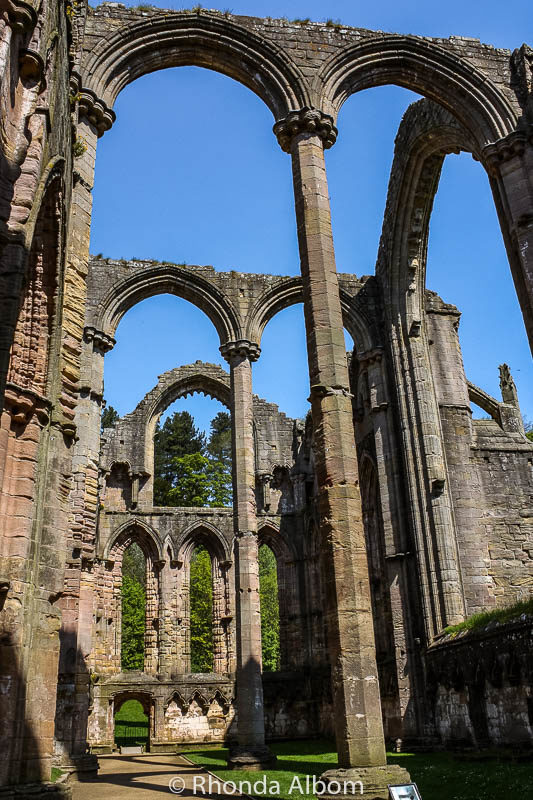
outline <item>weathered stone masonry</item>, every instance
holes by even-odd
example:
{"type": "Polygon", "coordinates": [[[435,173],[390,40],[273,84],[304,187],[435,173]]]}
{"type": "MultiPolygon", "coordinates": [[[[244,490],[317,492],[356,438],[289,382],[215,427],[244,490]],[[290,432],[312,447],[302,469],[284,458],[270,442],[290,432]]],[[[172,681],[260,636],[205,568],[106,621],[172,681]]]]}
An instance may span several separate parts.
{"type": "Polygon", "coordinates": [[[460,313],[424,287],[428,228],[443,159],[449,152],[469,151],[485,166],[489,179],[528,335],[533,344],[533,60],[527,44],[510,53],[460,36],[444,40],[202,11],[134,10],[122,6],[0,0],[0,392],[3,404],[0,432],[0,693],[2,706],[0,796],[12,798],[10,786],[47,781],[53,762],[77,773],[96,767],[87,746],[105,750],[113,745],[113,713],[127,697],[138,696],[151,718],[151,747],[175,747],[178,741],[230,739],[235,763],[260,765],[271,758],[264,737],[335,732],[341,767],[363,770],[370,797],[380,797],[390,776],[384,768],[384,737],[399,742],[531,743],[531,633],[529,623],[461,642],[438,639],[444,627],[474,612],[528,597],[533,586],[533,449],[525,438],[512,376],[501,367],[502,403],[471,384],[465,376],[457,334],[460,313]],[[183,64],[212,68],[249,86],[272,110],[275,136],[292,161],[302,278],[287,278],[145,262],[116,262],[88,257],[96,142],[115,122],[113,104],[125,84],[150,71],[183,64]],[[375,277],[336,275],[324,151],[335,144],[337,112],[351,93],[386,83],[400,84],[427,97],[409,109],[398,133],[375,277]],[[195,303],[214,323],[229,370],[200,363],[172,370],[131,414],[100,439],[104,359],[123,313],[140,300],[167,291],[195,303]],[[156,419],[174,398],[197,390],[216,396],[232,410],[235,511],[153,508],[153,437],[156,419]],[[307,331],[312,413],[306,421],[289,420],[275,407],[252,396],[252,377],[264,327],[279,310],[303,301],[307,331]],[[142,674],[121,675],[119,581],[122,553],[131,541],[138,541],[148,561],[146,668],[142,674]],[[213,562],[215,672],[204,677],[188,673],[188,559],[198,541],[208,548],[213,562]],[[270,545],[279,563],[283,673],[261,677],[257,550],[262,541],[270,545]],[[343,346],[343,324],[356,342],[348,364],[343,346]],[[482,650],[483,671],[468,671],[476,647],[482,650]],[[472,421],[470,402],[480,405],[491,419],[472,421]]]}

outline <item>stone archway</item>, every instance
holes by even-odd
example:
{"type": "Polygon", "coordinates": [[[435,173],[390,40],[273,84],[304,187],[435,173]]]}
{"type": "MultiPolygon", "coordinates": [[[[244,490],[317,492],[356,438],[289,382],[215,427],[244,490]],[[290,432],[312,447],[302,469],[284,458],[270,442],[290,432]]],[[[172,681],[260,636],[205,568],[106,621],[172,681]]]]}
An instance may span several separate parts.
{"type": "Polygon", "coordinates": [[[359,44],[346,48],[326,62],[315,79],[315,88],[323,99],[323,110],[335,115],[351,94],[375,86],[395,84],[409,89],[431,99],[451,112],[475,138],[480,148],[503,137],[515,129],[517,118],[517,103],[487,76],[462,57],[450,41],[443,40],[439,43],[421,40],[417,37],[387,34],[378,37],[374,34],[359,44]]]}
{"type": "Polygon", "coordinates": [[[144,663],[143,673],[156,675],[160,666],[160,649],[159,645],[162,633],[161,616],[161,569],[165,562],[161,546],[156,533],[140,520],[129,520],[114,533],[107,544],[95,570],[95,583],[97,602],[95,617],[95,632],[98,645],[95,649],[93,659],[94,667],[97,672],[104,675],[121,674],[122,668],[122,565],[124,552],[133,542],[139,546],[146,561],[144,663]]]}
{"type": "Polygon", "coordinates": [[[271,110],[277,120],[292,108],[309,105],[309,95],[305,79],[286,51],[282,50],[271,40],[239,24],[227,14],[205,12],[157,13],[147,17],[131,9],[124,9],[121,26],[111,25],[105,17],[98,18],[90,36],[86,37],[84,57],[80,67],[81,79],[82,101],[104,130],[113,118],[111,109],[119,92],[129,83],[144,74],[165,68],[187,65],[205,67],[222,73],[242,83],[256,93],[271,110]]]}
{"type": "Polygon", "coordinates": [[[297,557],[290,544],[282,533],[271,525],[262,525],[258,531],[258,540],[259,548],[266,545],[272,552],[276,560],[278,589],[280,664],[278,668],[282,671],[298,668],[301,664],[303,654],[300,647],[302,622],[298,584],[297,557]]]}
{"type": "Polygon", "coordinates": [[[150,693],[134,690],[127,690],[114,695],[112,699],[112,734],[111,739],[118,748],[142,747],[145,752],[149,752],[153,732],[154,720],[154,703],[150,693]]]}
{"type": "Polygon", "coordinates": [[[208,522],[197,521],[181,532],[176,544],[177,558],[180,568],[176,576],[177,586],[176,591],[182,602],[179,612],[181,626],[177,634],[179,671],[185,673],[191,672],[191,561],[197,548],[204,548],[209,556],[211,568],[212,616],[212,672],[218,674],[229,673],[233,668],[233,653],[236,633],[234,619],[235,612],[233,595],[234,591],[234,576],[231,570],[233,558],[227,542],[219,530],[208,522]]]}

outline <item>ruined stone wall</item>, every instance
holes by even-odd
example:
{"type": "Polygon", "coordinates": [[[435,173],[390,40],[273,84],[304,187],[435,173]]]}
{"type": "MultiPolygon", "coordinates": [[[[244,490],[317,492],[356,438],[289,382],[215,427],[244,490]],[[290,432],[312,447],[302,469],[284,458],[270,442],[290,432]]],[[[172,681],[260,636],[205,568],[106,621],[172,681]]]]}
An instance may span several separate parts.
{"type": "Polygon", "coordinates": [[[443,303],[434,294],[428,294],[428,318],[431,342],[432,369],[439,407],[447,461],[447,471],[452,489],[463,585],[468,615],[499,605],[505,605],[530,597],[533,588],[532,509],[533,488],[531,468],[533,461],[533,445],[516,425],[514,405],[476,394],[496,419],[473,420],[470,402],[471,391],[464,372],[458,337],[459,314],[454,307],[443,303]]]}
{"type": "Polygon", "coordinates": [[[65,238],[72,184],[72,167],[68,43],[70,25],[63,4],[51,2],[42,6],[23,2],[1,4],[0,20],[0,397],[3,402],[0,429],[0,608],[0,682],[4,688],[2,696],[0,743],[5,757],[0,768],[0,785],[49,780],[52,762],[56,693],[65,568],[67,557],[68,502],[73,427],[72,378],[65,366],[65,357],[76,342],[63,312],[68,281],[65,266],[65,238]]]}
{"type": "Polygon", "coordinates": [[[524,616],[521,620],[503,625],[492,623],[483,630],[450,636],[430,648],[426,656],[428,672],[428,693],[431,699],[436,732],[442,744],[448,747],[479,747],[510,745],[530,749],[533,742],[533,690],[531,678],[533,667],[533,623],[531,618],[524,616]]]}
{"type": "MultiPolygon", "coordinates": [[[[92,681],[92,711],[89,721],[89,739],[93,753],[110,753],[114,746],[114,714],[127,699],[140,700],[149,719],[149,748],[151,752],[175,752],[185,744],[219,743],[227,745],[237,737],[238,727],[235,704],[235,682],[233,678],[221,675],[190,675],[176,676],[171,680],[155,680],[153,676],[136,673],[126,673],[106,679],[101,675],[92,681]]],[[[266,733],[270,739],[290,739],[333,735],[333,724],[328,670],[308,670],[304,673],[263,673],[266,733]]]]}
{"type": "MultiPolygon", "coordinates": [[[[318,297],[310,279],[215,272],[212,268],[89,259],[92,194],[97,141],[114,122],[114,100],[128,82],[155,69],[191,64],[216,69],[253,89],[272,111],[280,146],[293,153],[303,266],[322,270],[320,259],[309,262],[308,229],[301,222],[317,199],[299,173],[326,186],[323,150],[335,144],[337,112],[352,92],[394,82],[430,97],[409,109],[399,134],[375,279],[339,276],[341,320],[354,338],[363,392],[355,379],[357,443],[374,464],[379,492],[366,498],[367,527],[384,540],[371,557],[385,619],[393,618],[392,630],[374,629],[375,637],[393,647],[397,698],[385,703],[391,728],[428,733],[423,683],[418,683],[420,652],[447,623],[485,605],[506,603],[531,592],[531,448],[521,437],[519,408],[506,378],[501,404],[467,383],[466,388],[490,408],[494,422],[471,423],[453,320],[456,312],[424,294],[427,229],[443,156],[459,148],[475,153],[488,173],[527,330],[533,339],[531,190],[533,102],[532,52],[526,44],[513,53],[460,37],[437,39],[375,32],[338,25],[243,17],[221,12],[128,9],[115,3],[88,10],[86,2],[37,4],[19,0],[0,4],[0,396],[4,401],[0,429],[0,595],[2,716],[0,786],[49,778],[55,734],[56,762],[69,769],[83,769],[90,698],[98,700],[88,672],[92,650],[104,664],[104,649],[94,643],[96,620],[111,622],[124,534],[144,538],[150,563],[150,620],[161,620],[161,634],[149,643],[150,676],[155,673],[155,653],[167,674],[177,665],[177,640],[168,624],[176,612],[179,560],[172,552],[172,515],[142,506],[148,494],[149,463],[110,462],[100,530],[105,539],[107,522],[120,525],[114,562],[98,539],[103,363],[122,315],[137,301],[167,291],[193,301],[212,320],[236,378],[241,358],[241,422],[256,412],[256,517],[250,515],[249,474],[239,476],[240,532],[258,533],[275,550],[283,581],[284,664],[295,672],[307,663],[325,666],[324,607],[344,643],[352,630],[340,620],[320,569],[322,546],[315,500],[321,490],[314,465],[322,468],[331,431],[321,429],[313,452],[308,428],[282,417],[272,405],[244,397],[265,325],[279,310],[305,299],[308,322],[322,308],[336,333],[337,364],[322,363],[310,338],[310,363],[329,375],[334,365],[344,386],[343,408],[349,409],[337,294],[318,297]],[[97,592],[105,598],[104,615],[98,617],[97,592]]],[[[319,719],[305,730],[331,730],[332,714],[328,698],[310,706],[308,689],[277,710],[267,697],[267,727],[297,735],[307,714],[319,719]]],[[[326,195],[317,236],[331,291],[337,290],[326,195]]],[[[209,731],[222,730],[217,707],[212,715],[195,699],[183,696],[168,716],[206,719],[209,731]]],[[[500,695],[515,703],[513,666],[500,695]]],[[[345,454],[335,464],[342,476],[353,459],[345,454]]],[[[219,671],[233,659],[233,644],[218,661],[219,671]]],[[[244,565],[241,577],[253,583],[255,566],[244,565]]],[[[90,722],[110,714],[109,697],[90,722]]],[[[315,396],[315,421],[322,419],[323,398],[315,396]]],[[[231,581],[216,575],[231,604],[231,581]]],[[[154,735],[165,729],[160,703],[154,735]]],[[[220,520],[222,551],[228,522],[220,520]]],[[[336,706],[341,731],[346,709],[336,706]]],[[[337,449],[352,446],[341,437],[337,449]]],[[[191,727],[205,730],[205,719],[191,727]]]]}
{"type": "Polygon", "coordinates": [[[517,600],[526,600],[533,594],[533,449],[527,440],[517,441],[518,437],[505,433],[494,421],[475,420],[472,459],[479,474],[484,497],[480,523],[486,539],[490,561],[489,572],[493,582],[497,605],[506,605],[517,600]]]}
{"type": "MultiPolygon", "coordinates": [[[[225,697],[206,701],[202,687],[210,676],[190,674],[189,567],[194,545],[201,544],[210,552],[213,568],[213,681],[234,680],[236,643],[233,509],[216,508],[154,508],[151,494],[155,424],[166,407],[177,397],[196,391],[207,393],[231,405],[229,375],[218,366],[199,362],[165,373],[134,410],[102,433],[100,505],[94,568],[94,617],[90,658],[94,703],[88,723],[94,752],[109,748],[113,742],[113,716],[109,692],[123,699],[125,689],[116,689],[132,683],[137,691],[151,697],[150,713],[155,725],[151,739],[152,748],[172,748],[175,742],[215,741],[236,736],[234,688],[225,697]],[[121,606],[122,554],[133,540],[140,546],[146,558],[147,590],[144,672],[121,674],[121,606]],[[164,710],[160,710],[162,692],[166,692],[164,710]],[[183,681],[190,696],[183,697],[183,681]]],[[[304,483],[309,471],[302,454],[303,423],[288,418],[273,404],[253,396],[258,542],[271,548],[277,560],[280,616],[281,675],[266,676],[269,692],[265,702],[268,735],[275,737],[312,735],[331,730],[326,694],[320,702],[316,697],[317,681],[302,686],[301,668],[313,669],[324,661],[323,649],[317,652],[309,622],[322,613],[322,603],[312,578],[318,556],[301,512],[308,506],[304,483]]]]}

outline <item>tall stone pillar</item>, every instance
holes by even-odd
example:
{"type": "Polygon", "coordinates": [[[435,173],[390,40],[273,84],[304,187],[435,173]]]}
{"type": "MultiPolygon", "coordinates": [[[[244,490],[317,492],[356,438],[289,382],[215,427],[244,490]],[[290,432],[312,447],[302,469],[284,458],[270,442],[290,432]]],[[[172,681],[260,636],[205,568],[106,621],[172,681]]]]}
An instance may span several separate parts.
{"type": "Polygon", "coordinates": [[[230,751],[228,761],[233,768],[260,769],[272,764],[275,759],[265,744],[263,697],[261,674],[261,627],[259,585],[258,546],[255,493],[255,462],[253,429],[252,362],[259,357],[259,347],[252,342],[242,340],[225,344],[220,350],[231,368],[233,487],[234,514],[237,634],[237,665],[236,698],[238,722],[238,746],[230,751]]]}
{"type": "Polygon", "coordinates": [[[96,770],[96,759],[87,753],[87,723],[89,711],[90,676],[88,663],[93,646],[92,639],[95,543],[98,508],[98,481],[104,354],[112,348],[114,341],[104,333],[85,325],[92,198],[97,139],[114,121],[114,113],[96,100],[91,94],[86,95],[75,82],[71,87],[72,94],[81,98],[78,103],[79,119],[76,131],[76,140],[80,147],[73,164],[73,185],[68,226],[62,314],[63,335],[58,368],[62,378],[61,405],[66,421],[61,423],[64,431],[71,422],[71,435],[77,434],[72,449],[72,481],[69,494],[70,515],[68,537],[69,555],[61,604],[60,657],[60,671],[56,717],[56,765],[79,775],[96,770]]]}
{"type": "Polygon", "coordinates": [[[376,660],[367,560],[358,478],[352,411],[341,308],[335,262],[324,151],[335,142],[336,130],[330,117],[315,109],[305,108],[276,123],[274,131],[283,150],[292,156],[295,202],[304,292],[304,305],[315,443],[315,462],[319,488],[319,510],[321,533],[327,548],[326,581],[328,643],[332,673],[332,686],[339,769],[326,773],[325,779],[356,777],[363,783],[365,798],[388,798],[387,784],[408,781],[407,772],[395,766],[387,767],[376,660]]]}
{"type": "Polygon", "coordinates": [[[373,421],[376,465],[383,537],[386,575],[392,622],[395,670],[398,690],[397,703],[400,725],[396,731],[389,717],[389,737],[403,740],[403,746],[423,740],[428,742],[428,726],[429,716],[425,708],[425,698],[420,648],[415,641],[420,638],[421,619],[420,608],[415,595],[410,590],[417,578],[416,566],[409,551],[405,509],[400,478],[399,448],[396,440],[388,393],[386,368],[382,348],[358,354],[359,367],[366,370],[369,392],[369,408],[373,421]]]}
{"type": "Polygon", "coordinates": [[[488,173],[510,265],[528,336],[531,349],[533,353],[533,135],[525,130],[520,130],[512,133],[505,138],[487,146],[482,153],[482,158],[488,173]]]}

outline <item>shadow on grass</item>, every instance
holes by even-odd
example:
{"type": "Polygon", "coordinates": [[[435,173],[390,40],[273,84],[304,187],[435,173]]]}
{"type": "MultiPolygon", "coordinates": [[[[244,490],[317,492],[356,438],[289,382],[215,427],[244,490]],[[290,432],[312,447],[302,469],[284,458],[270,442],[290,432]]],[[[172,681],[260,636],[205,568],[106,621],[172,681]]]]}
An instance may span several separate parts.
{"type": "MultiPolygon", "coordinates": [[[[517,763],[497,757],[489,757],[481,762],[477,755],[469,756],[465,754],[455,757],[452,753],[437,752],[420,754],[388,754],[388,762],[398,764],[407,769],[412,781],[416,782],[424,800],[485,800],[490,797],[533,797],[533,761],[517,763]]],[[[332,742],[325,740],[314,741],[273,743],[270,748],[279,757],[275,769],[266,771],[267,779],[280,782],[280,797],[285,800],[297,800],[307,795],[294,791],[288,792],[293,776],[320,775],[337,764],[337,758],[332,742]]],[[[226,764],[227,750],[222,748],[217,751],[209,750],[188,751],[186,755],[196,763],[211,771],[223,780],[236,782],[248,780],[253,784],[262,773],[231,771],[226,764]]]]}

